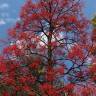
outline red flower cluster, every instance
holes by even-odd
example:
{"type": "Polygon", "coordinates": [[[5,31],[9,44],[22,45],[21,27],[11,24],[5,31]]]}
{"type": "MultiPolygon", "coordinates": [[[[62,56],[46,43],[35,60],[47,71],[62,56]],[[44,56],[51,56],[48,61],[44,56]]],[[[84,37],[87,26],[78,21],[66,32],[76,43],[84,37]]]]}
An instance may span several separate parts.
{"type": "Polygon", "coordinates": [[[22,53],[20,49],[19,50],[16,44],[13,45],[11,45],[3,49],[3,53],[6,54],[12,55],[15,56],[13,55],[18,56],[22,54],[22,53]]]}
{"type": "Polygon", "coordinates": [[[68,58],[72,59],[77,58],[81,59],[81,61],[84,57],[84,56],[83,52],[82,47],[81,47],[78,45],[74,45],[70,50],[70,52],[68,54],[68,58]]]}
{"type": "Polygon", "coordinates": [[[0,63],[0,72],[4,73],[7,72],[7,67],[5,63],[1,62],[0,63]]]}
{"type": "Polygon", "coordinates": [[[33,69],[38,69],[39,66],[41,61],[38,59],[34,60],[33,60],[32,64],[28,65],[33,69]]]}
{"type": "Polygon", "coordinates": [[[39,86],[39,87],[41,90],[44,96],[49,96],[47,95],[52,96],[59,96],[59,94],[57,90],[51,85],[47,83],[45,83],[39,86]]]}
{"type": "Polygon", "coordinates": [[[70,16],[69,18],[69,22],[73,23],[76,22],[77,22],[77,17],[75,16],[70,16]]]}

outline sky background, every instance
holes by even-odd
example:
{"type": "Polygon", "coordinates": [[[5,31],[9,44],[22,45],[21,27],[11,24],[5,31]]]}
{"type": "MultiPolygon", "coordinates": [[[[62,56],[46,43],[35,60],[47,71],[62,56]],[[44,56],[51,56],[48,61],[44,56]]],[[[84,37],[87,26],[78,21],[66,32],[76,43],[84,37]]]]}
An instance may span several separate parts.
{"type": "MultiPolygon", "coordinates": [[[[10,29],[15,23],[18,19],[19,18],[19,14],[21,6],[24,4],[25,0],[0,0],[0,38],[2,39],[3,37],[3,39],[7,37],[6,33],[9,27],[10,29]]],[[[95,15],[96,11],[96,2],[95,4],[96,0],[82,0],[80,1],[84,1],[84,13],[86,16],[86,17],[90,19],[95,15]]]]}

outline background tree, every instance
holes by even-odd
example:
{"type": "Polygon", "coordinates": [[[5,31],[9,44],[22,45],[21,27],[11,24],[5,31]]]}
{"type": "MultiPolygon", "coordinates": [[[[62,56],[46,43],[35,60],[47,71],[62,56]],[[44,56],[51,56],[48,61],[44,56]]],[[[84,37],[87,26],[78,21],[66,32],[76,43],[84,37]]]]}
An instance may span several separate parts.
{"type": "Polygon", "coordinates": [[[1,55],[0,60],[0,94],[3,96],[14,96],[12,95],[19,96],[89,96],[93,95],[94,96],[96,88],[94,87],[95,85],[92,74],[94,68],[94,73],[96,68],[96,66],[91,67],[89,66],[95,62],[94,58],[93,60],[94,55],[92,53],[93,44],[91,40],[91,34],[88,30],[89,26],[89,21],[83,16],[82,11],[82,5],[80,1],[81,0],[39,0],[35,3],[30,0],[27,0],[27,1],[22,8],[20,14],[20,19],[13,28],[11,28],[8,32],[9,36],[8,41],[9,39],[11,43],[3,49],[3,55],[1,55]]]}

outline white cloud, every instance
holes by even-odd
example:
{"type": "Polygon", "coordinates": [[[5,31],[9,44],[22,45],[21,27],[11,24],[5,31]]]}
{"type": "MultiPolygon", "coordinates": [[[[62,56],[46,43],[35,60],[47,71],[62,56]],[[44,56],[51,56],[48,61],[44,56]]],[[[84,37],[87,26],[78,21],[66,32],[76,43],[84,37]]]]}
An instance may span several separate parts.
{"type": "Polygon", "coordinates": [[[7,23],[2,19],[0,19],[0,25],[5,25],[7,23]]]}
{"type": "Polygon", "coordinates": [[[4,25],[10,23],[14,23],[18,20],[16,18],[12,18],[8,17],[10,18],[1,18],[0,21],[0,25],[4,25]]]}
{"type": "Polygon", "coordinates": [[[18,16],[17,21],[20,21],[20,18],[18,16]]]}
{"type": "Polygon", "coordinates": [[[4,19],[6,20],[6,22],[10,23],[11,22],[15,22],[17,20],[14,18],[9,17],[9,18],[4,19]]]}
{"type": "Polygon", "coordinates": [[[2,16],[0,17],[6,18],[7,16],[7,19],[10,15],[10,14],[6,12],[2,12],[0,15],[2,16]]]}
{"type": "Polygon", "coordinates": [[[4,9],[9,7],[9,4],[5,3],[1,4],[0,5],[0,9],[4,9]]]}

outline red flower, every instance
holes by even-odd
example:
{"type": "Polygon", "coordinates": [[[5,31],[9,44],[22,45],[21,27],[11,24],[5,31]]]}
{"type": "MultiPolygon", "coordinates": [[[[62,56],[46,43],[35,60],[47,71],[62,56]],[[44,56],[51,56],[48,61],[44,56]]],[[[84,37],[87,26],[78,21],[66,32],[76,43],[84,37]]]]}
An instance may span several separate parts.
{"type": "Polygon", "coordinates": [[[10,94],[6,91],[5,90],[2,94],[2,96],[10,96],[10,94]]]}
{"type": "Polygon", "coordinates": [[[19,37],[18,35],[19,39],[28,39],[28,34],[25,32],[20,32],[19,37]]]}
{"type": "Polygon", "coordinates": [[[15,85],[15,81],[13,77],[4,77],[3,80],[6,84],[11,85],[15,85]]]}
{"type": "Polygon", "coordinates": [[[13,38],[17,37],[16,36],[16,30],[14,29],[9,29],[8,31],[8,35],[12,37],[13,38]]]}
{"type": "Polygon", "coordinates": [[[14,45],[11,45],[4,48],[3,53],[7,54],[8,53],[13,53],[11,52],[17,49],[17,47],[14,43],[14,45]]]}
{"type": "Polygon", "coordinates": [[[58,72],[59,74],[62,75],[64,74],[64,66],[59,66],[61,67],[58,67],[55,69],[57,74],[58,72]]]}
{"type": "Polygon", "coordinates": [[[83,72],[77,72],[76,75],[78,78],[82,78],[83,76],[83,72]]]}
{"type": "Polygon", "coordinates": [[[92,40],[96,41],[96,28],[94,28],[92,34],[92,40]]]}
{"type": "Polygon", "coordinates": [[[47,95],[52,96],[59,96],[58,93],[58,91],[51,85],[47,83],[45,83],[39,86],[40,90],[44,93],[44,96],[46,96],[46,94],[47,92],[47,95]]]}
{"type": "Polygon", "coordinates": [[[38,60],[33,60],[32,64],[28,65],[32,68],[35,69],[37,69],[40,64],[40,60],[36,59],[38,60]]]}
{"type": "Polygon", "coordinates": [[[27,78],[22,76],[22,77],[19,78],[20,83],[26,83],[27,78]]]}
{"type": "Polygon", "coordinates": [[[31,89],[32,88],[27,85],[24,85],[23,88],[24,91],[30,91],[31,89]]]}
{"type": "Polygon", "coordinates": [[[82,49],[79,45],[74,45],[70,50],[70,52],[68,54],[68,58],[72,59],[77,58],[81,59],[81,61],[84,57],[84,55],[82,49]]]}
{"type": "Polygon", "coordinates": [[[77,21],[77,20],[76,16],[70,16],[69,18],[69,22],[73,23],[77,21]]]}
{"type": "Polygon", "coordinates": [[[96,64],[93,64],[90,68],[89,72],[90,70],[90,74],[91,72],[92,74],[96,73],[96,64]]]}
{"type": "Polygon", "coordinates": [[[51,81],[55,80],[55,76],[56,74],[54,69],[50,68],[48,68],[46,73],[45,77],[47,81],[51,81]]]}
{"type": "Polygon", "coordinates": [[[90,94],[90,89],[88,88],[82,88],[82,93],[81,91],[82,96],[89,96],[90,94]]]}
{"type": "Polygon", "coordinates": [[[0,63],[0,72],[7,72],[7,68],[5,63],[1,62],[0,63]]]}
{"type": "Polygon", "coordinates": [[[65,87],[61,89],[62,91],[69,92],[73,90],[75,85],[71,83],[68,84],[64,86],[65,87]]]}
{"type": "Polygon", "coordinates": [[[20,91],[21,89],[21,87],[19,86],[15,86],[15,91],[20,91]]]}

